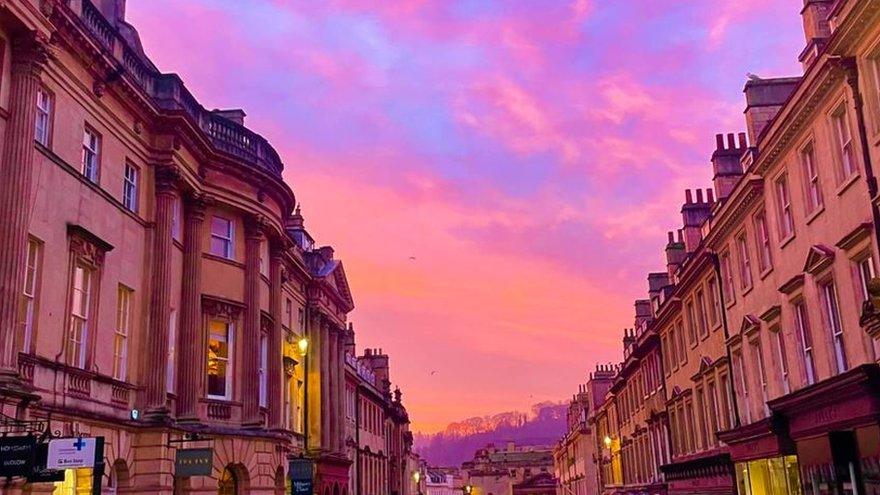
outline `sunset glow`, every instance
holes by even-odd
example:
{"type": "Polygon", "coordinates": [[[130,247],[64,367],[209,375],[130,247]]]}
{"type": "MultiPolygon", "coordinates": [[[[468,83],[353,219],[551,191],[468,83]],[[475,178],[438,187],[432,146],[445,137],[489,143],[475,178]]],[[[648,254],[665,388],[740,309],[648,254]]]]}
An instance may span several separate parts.
{"type": "Polygon", "coordinates": [[[667,230],[679,228],[684,188],[708,187],[715,132],[742,132],[743,87],[747,71],[767,77],[801,73],[796,58],[804,43],[796,2],[779,0],[552,2],[414,0],[410,2],[238,0],[130,0],[127,17],[140,31],[145,49],[161,70],[179,72],[189,88],[206,107],[244,107],[248,127],[264,135],[283,156],[286,180],[301,203],[307,226],[319,243],[332,243],[351,283],[356,308],[352,315],[360,347],[383,347],[393,359],[391,380],[401,386],[416,431],[431,432],[462,418],[510,410],[527,410],[534,402],[564,400],[597,362],[619,361],[621,328],[632,325],[632,301],[646,294],[645,273],[665,267],[661,255],[667,230]]]}

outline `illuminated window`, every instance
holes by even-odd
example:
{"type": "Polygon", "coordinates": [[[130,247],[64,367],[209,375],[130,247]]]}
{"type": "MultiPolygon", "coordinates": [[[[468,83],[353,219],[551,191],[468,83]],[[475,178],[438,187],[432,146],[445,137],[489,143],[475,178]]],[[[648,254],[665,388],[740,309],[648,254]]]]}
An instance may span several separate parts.
{"type": "Polygon", "coordinates": [[[220,320],[211,320],[209,324],[209,330],[207,374],[207,395],[212,398],[227,399],[231,398],[232,368],[232,360],[230,350],[233,343],[233,327],[231,323],[220,320]]]}

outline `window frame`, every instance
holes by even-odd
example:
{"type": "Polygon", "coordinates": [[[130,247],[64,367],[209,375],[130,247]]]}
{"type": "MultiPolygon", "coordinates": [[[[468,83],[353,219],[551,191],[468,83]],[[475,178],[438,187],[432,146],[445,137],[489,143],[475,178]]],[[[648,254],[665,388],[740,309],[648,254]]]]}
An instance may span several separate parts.
{"type": "Polygon", "coordinates": [[[117,306],[116,310],[117,314],[116,323],[114,330],[113,358],[113,378],[120,381],[126,381],[128,377],[128,350],[129,336],[131,335],[133,298],[134,290],[120,283],[117,288],[117,306]]]}
{"type": "Polygon", "coordinates": [[[140,168],[126,159],[123,170],[123,189],[122,200],[124,207],[133,213],[137,214],[139,206],[139,196],[140,168]],[[129,171],[133,172],[133,177],[130,178],[129,171]]]}
{"type": "Polygon", "coordinates": [[[745,293],[749,291],[753,286],[754,282],[751,267],[750,254],[748,248],[748,240],[746,231],[742,230],[735,237],[739,261],[740,275],[740,289],[745,293]]]}
{"type": "Polygon", "coordinates": [[[38,317],[38,305],[41,286],[43,243],[30,235],[27,242],[24,286],[22,287],[20,312],[18,316],[20,329],[18,349],[25,353],[32,353],[38,317]]]}
{"type": "Polygon", "coordinates": [[[86,370],[89,363],[89,341],[92,331],[91,327],[94,317],[93,309],[95,297],[95,278],[98,271],[83,260],[75,259],[71,272],[70,291],[70,309],[68,313],[68,330],[66,346],[66,363],[71,366],[86,370]],[[78,270],[82,271],[82,287],[77,288],[78,270]],[[78,292],[81,299],[79,303],[76,302],[78,292]],[[78,306],[82,314],[75,311],[78,306]]]}
{"type": "Polygon", "coordinates": [[[758,259],[759,263],[759,273],[763,276],[773,268],[773,260],[771,244],[771,240],[767,223],[766,211],[762,209],[754,216],[755,238],[756,249],[759,255],[758,259]]]}
{"type": "Polygon", "coordinates": [[[233,260],[235,256],[235,248],[234,246],[235,232],[233,219],[214,214],[212,217],[210,233],[211,242],[209,246],[210,253],[215,256],[229,260],[233,260]],[[215,220],[221,220],[226,222],[227,228],[226,236],[216,233],[214,229],[214,224],[215,220]],[[224,243],[225,248],[223,253],[217,253],[214,249],[214,238],[224,243]]]}
{"type": "Polygon", "coordinates": [[[779,242],[784,243],[790,238],[795,235],[795,229],[793,209],[787,172],[783,172],[774,179],[774,193],[776,202],[779,242]]]}
{"type": "MultiPolygon", "coordinates": [[[[211,394],[209,384],[210,371],[206,368],[206,379],[207,385],[205,391],[208,399],[228,401],[232,399],[233,391],[233,369],[235,353],[234,347],[235,335],[235,322],[222,318],[213,317],[208,320],[208,344],[209,348],[213,336],[211,326],[212,323],[222,323],[225,327],[226,331],[225,340],[227,351],[227,356],[219,359],[226,363],[226,371],[224,377],[224,395],[211,394]]],[[[211,358],[209,354],[208,361],[210,363],[211,358]]]]}
{"type": "Polygon", "coordinates": [[[836,284],[833,278],[829,276],[817,283],[822,309],[823,321],[827,333],[831,339],[833,354],[832,364],[834,365],[835,375],[845,372],[849,369],[849,365],[846,348],[842,318],[840,311],[839,297],[837,291],[836,284]]]}
{"type": "Polygon", "coordinates": [[[94,128],[87,124],[84,125],[83,137],[81,145],[81,156],[80,173],[90,182],[96,185],[100,185],[101,172],[102,146],[102,136],[94,128]],[[90,165],[87,161],[90,152],[94,160],[94,170],[90,172],[90,165]],[[86,141],[88,136],[94,137],[94,150],[86,141]]]}
{"type": "Polygon", "coordinates": [[[822,190],[820,172],[815,159],[815,146],[812,139],[799,149],[799,158],[801,165],[801,170],[803,178],[804,190],[806,200],[807,214],[810,215],[820,210],[824,207],[824,195],[822,190]]]}
{"type": "Polygon", "coordinates": [[[842,184],[858,173],[859,167],[855,139],[853,135],[846,98],[843,100],[831,114],[832,131],[834,138],[835,146],[833,147],[838,164],[839,184],[842,184]]]}
{"type": "Polygon", "coordinates": [[[795,327],[799,343],[802,364],[804,372],[804,382],[808,385],[816,384],[816,372],[813,339],[808,310],[806,302],[803,298],[799,298],[791,302],[792,305],[795,327]]]}
{"type": "Polygon", "coordinates": [[[35,104],[36,112],[34,135],[34,140],[41,145],[48,149],[51,149],[53,137],[55,106],[55,94],[43,85],[38,86],[35,104]],[[40,122],[42,116],[45,116],[45,122],[44,137],[40,131],[40,122]],[[44,100],[47,104],[48,108],[41,108],[41,95],[45,96],[44,100]]]}
{"type": "Polygon", "coordinates": [[[172,308],[169,313],[169,318],[167,331],[168,333],[167,358],[166,377],[166,392],[172,394],[176,392],[177,376],[176,372],[177,352],[177,340],[179,332],[179,320],[176,309],[172,308]]]}

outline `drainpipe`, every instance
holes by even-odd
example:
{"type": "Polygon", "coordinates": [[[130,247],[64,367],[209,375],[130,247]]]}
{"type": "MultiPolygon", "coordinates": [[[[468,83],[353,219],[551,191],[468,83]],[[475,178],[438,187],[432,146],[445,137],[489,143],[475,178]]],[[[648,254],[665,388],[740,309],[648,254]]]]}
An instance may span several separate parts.
{"type": "Polygon", "coordinates": [[[840,64],[846,71],[846,80],[853,94],[853,105],[856,113],[858,130],[865,171],[865,180],[870,198],[873,228],[875,236],[875,248],[880,250],[880,209],[877,204],[878,186],[876,177],[873,169],[868,138],[866,128],[864,112],[864,103],[859,84],[859,74],[858,65],[855,57],[839,58],[840,64]]]}
{"type": "Polygon", "coordinates": [[[731,399],[731,406],[733,410],[735,426],[738,427],[742,425],[737,405],[737,399],[734,386],[735,379],[733,371],[733,365],[732,356],[727,341],[730,335],[727,314],[726,303],[724,299],[724,280],[721,273],[720,262],[716,253],[708,253],[711,258],[718,283],[716,284],[721,308],[721,313],[722,323],[725,339],[725,351],[727,356],[729,369],[728,389],[731,399]]]}

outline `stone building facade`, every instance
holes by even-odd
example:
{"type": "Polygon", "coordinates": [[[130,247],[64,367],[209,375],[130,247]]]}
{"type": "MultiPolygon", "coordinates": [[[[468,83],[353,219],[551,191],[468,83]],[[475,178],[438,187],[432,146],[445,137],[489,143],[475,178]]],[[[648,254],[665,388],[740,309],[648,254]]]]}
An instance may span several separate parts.
{"type": "Polygon", "coordinates": [[[383,353],[381,349],[365,349],[363,355],[357,357],[354,341],[350,339],[346,356],[346,443],[348,455],[352,462],[352,475],[349,483],[351,492],[366,495],[409,495],[417,492],[413,474],[419,470],[419,462],[412,449],[413,437],[409,429],[409,416],[402,402],[402,394],[399,389],[391,390],[389,356],[383,353]]]}
{"type": "Polygon", "coordinates": [[[880,217],[875,169],[880,158],[880,2],[872,0],[805,0],[802,9],[806,46],[800,57],[805,72],[796,78],[750,79],[744,87],[746,133],[718,135],[712,157],[713,189],[686,192],[680,231],[669,234],[666,250],[667,272],[649,275],[651,314],[643,331],[625,331],[624,362],[609,367],[615,384],[589,420],[597,436],[595,457],[600,463],[598,487],[606,493],[648,492],[631,484],[646,472],[663,478],[657,489],[672,493],[875,494],[880,486],[880,281],[876,278],[880,217]],[[637,433],[631,418],[641,425],[650,398],[639,391],[634,399],[626,395],[636,371],[631,350],[639,349],[642,332],[658,336],[664,413],[668,421],[665,447],[671,455],[663,460],[663,442],[653,443],[653,460],[637,453],[635,464],[626,449],[637,433]]]}
{"type": "Polygon", "coordinates": [[[518,446],[513,442],[508,442],[502,449],[490,444],[476,452],[473,459],[462,464],[461,471],[462,486],[470,486],[474,495],[512,495],[517,484],[524,490],[532,483],[542,490],[546,489],[548,477],[552,480],[552,487],[558,484],[553,473],[553,452],[550,447],[536,446],[518,446]]]}
{"type": "Polygon", "coordinates": [[[28,484],[15,478],[0,493],[64,493],[88,491],[97,477],[106,491],[136,493],[285,493],[289,460],[303,456],[316,460],[316,494],[348,494],[351,463],[345,440],[346,343],[354,338],[346,319],[354,304],[342,264],[330,246],[317,247],[306,229],[292,189],[282,180],[283,163],[269,142],[246,127],[242,110],[206,110],[175,74],[161,73],[142,50],[136,30],[125,21],[125,0],[16,0],[0,3],[0,205],[0,410],[4,423],[39,422],[52,436],[105,438],[103,475],[90,469],[66,470],[64,482],[28,484]],[[175,477],[175,453],[184,447],[212,447],[212,474],[187,478],[175,477]]]}

